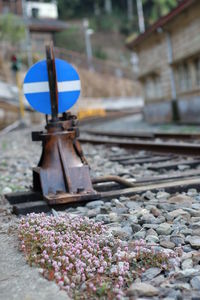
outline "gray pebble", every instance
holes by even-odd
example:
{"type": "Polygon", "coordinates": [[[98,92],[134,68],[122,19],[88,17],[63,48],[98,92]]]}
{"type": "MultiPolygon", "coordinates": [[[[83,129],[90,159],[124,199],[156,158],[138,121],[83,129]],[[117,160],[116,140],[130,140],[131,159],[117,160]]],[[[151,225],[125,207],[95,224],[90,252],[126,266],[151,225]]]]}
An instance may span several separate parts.
{"type": "Polygon", "coordinates": [[[163,223],[159,225],[158,226],[156,229],[157,233],[160,235],[169,235],[171,233],[172,229],[171,225],[167,223],[163,223]]]}
{"type": "Polygon", "coordinates": [[[161,269],[159,268],[149,268],[149,269],[145,271],[142,275],[142,281],[147,281],[151,280],[155,277],[161,273],[161,269]]]}
{"type": "Polygon", "coordinates": [[[86,206],[91,209],[95,208],[99,206],[104,205],[104,202],[102,200],[98,200],[96,201],[92,201],[87,203],[86,206]]]}

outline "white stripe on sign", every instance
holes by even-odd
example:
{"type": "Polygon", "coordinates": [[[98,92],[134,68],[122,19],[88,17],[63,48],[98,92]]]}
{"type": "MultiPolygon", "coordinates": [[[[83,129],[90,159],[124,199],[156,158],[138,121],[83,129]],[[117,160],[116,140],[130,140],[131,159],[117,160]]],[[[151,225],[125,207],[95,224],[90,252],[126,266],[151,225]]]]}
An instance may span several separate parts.
{"type": "Polygon", "coordinates": [[[80,90],[81,86],[80,84],[80,80],[75,80],[77,81],[68,81],[58,82],[58,92],[60,92],[75,91],[80,90]]]}
{"type": "MultiPolygon", "coordinates": [[[[24,88],[24,94],[31,94],[36,93],[49,92],[49,85],[48,81],[44,82],[40,82],[28,83],[24,83],[23,90],[24,88]]],[[[76,80],[72,81],[66,81],[58,82],[57,84],[58,88],[58,92],[67,92],[76,91],[80,90],[81,86],[80,84],[80,80],[76,80]]]]}
{"type": "Polygon", "coordinates": [[[28,94],[44,92],[49,92],[49,85],[48,81],[44,82],[39,82],[29,83],[25,83],[23,87],[24,91],[24,94],[28,94]]]}

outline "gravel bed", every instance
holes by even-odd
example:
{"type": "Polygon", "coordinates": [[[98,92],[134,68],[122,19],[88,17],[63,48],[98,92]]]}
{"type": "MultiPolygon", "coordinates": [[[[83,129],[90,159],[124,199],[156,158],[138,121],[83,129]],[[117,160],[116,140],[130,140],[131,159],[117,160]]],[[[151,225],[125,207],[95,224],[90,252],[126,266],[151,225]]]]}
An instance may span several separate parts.
{"type": "MultiPolygon", "coordinates": [[[[191,189],[184,193],[172,195],[162,190],[155,193],[147,191],[141,195],[137,195],[130,197],[121,197],[105,202],[101,200],[90,202],[83,206],[72,208],[66,210],[72,217],[85,216],[96,221],[103,221],[108,227],[110,232],[115,236],[126,242],[143,239],[149,244],[155,244],[158,249],[179,250],[181,256],[175,267],[168,274],[151,268],[147,271],[130,286],[126,299],[163,299],[167,300],[178,299],[196,300],[200,298],[200,194],[195,189],[191,189]]],[[[10,207],[1,195],[0,216],[0,249],[1,255],[0,274],[0,289],[3,299],[56,299],[67,299],[66,293],[60,290],[57,285],[42,278],[37,269],[31,268],[26,264],[22,254],[18,250],[18,243],[16,235],[16,230],[19,219],[11,214],[10,207]]],[[[36,166],[41,153],[40,143],[31,142],[30,129],[18,132],[14,132],[0,138],[0,194],[21,190],[27,190],[31,184],[32,174],[31,167],[36,166]]],[[[128,166],[124,167],[117,162],[109,162],[109,155],[127,154],[125,150],[116,147],[108,148],[101,146],[94,146],[87,144],[82,148],[91,167],[92,176],[126,173],[125,177],[139,177],[163,174],[164,170],[154,172],[148,169],[149,164],[128,166]]],[[[185,167],[181,167],[176,171],[166,171],[173,173],[179,172],[185,167]]]]}

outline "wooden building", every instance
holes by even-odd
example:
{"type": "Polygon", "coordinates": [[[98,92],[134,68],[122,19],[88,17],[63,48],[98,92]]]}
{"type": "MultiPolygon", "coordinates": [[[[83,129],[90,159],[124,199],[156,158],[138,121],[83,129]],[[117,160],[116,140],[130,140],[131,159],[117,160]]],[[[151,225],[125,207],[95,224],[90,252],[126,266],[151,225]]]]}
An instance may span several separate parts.
{"type": "Polygon", "coordinates": [[[45,44],[49,43],[49,41],[54,40],[54,33],[62,31],[68,28],[66,22],[58,20],[58,12],[57,5],[55,1],[48,3],[39,1],[15,0],[0,0],[0,14],[11,13],[21,16],[22,18],[26,18],[26,20],[30,33],[32,47],[33,51],[39,49],[43,49],[45,44]]]}
{"type": "Polygon", "coordinates": [[[22,0],[0,0],[0,14],[4,13],[8,13],[10,12],[14,14],[21,15],[22,15],[22,0]]]}
{"type": "Polygon", "coordinates": [[[161,18],[144,32],[136,38],[129,38],[127,41],[127,47],[137,54],[139,67],[138,78],[142,84],[145,103],[144,114],[147,121],[156,122],[170,121],[174,119],[179,119],[182,121],[200,121],[200,0],[182,0],[177,7],[172,10],[169,14],[161,18]]]}

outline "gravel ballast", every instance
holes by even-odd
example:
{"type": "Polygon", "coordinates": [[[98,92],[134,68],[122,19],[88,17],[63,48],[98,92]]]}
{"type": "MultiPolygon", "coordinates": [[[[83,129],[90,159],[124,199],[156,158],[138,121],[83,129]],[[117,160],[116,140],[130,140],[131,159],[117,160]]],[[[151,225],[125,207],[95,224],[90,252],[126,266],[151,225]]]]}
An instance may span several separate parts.
{"type": "MultiPolygon", "coordinates": [[[[149,245],[153,244],[158,250],[180,251],[180,257],[176,262],[173,269],[168,272],[162,272],[155,268],[151,268],[133,282],[130,286],[125,299],[147,299],[194,299],[200,299],[200,193],[194,189],[190,189],[186,192],[174,194],[167,193],[163,190],[155,192],[147,191],[141,195],[135,195],[131,197],[121,197],[105,201],[100,200],[91,202],[75,208],[69,208],[65,211],[72,217],[88,217],[96,222],[103,221],[108,227],[109,232],[121,240],[128,243],[142,238],[149,245]]],[[[39,269],[30,267],[26,264],[24,256],[18,249],[17,230],[19,218],[11,214],[11,209],[2,194],[22,190],[28,190],[32,180],[32,167],[37,165],[41,152],[40,144],[31,142],[30,130],[26,130],[13,132],[0,138],[0,168],[1,172],[0,179],[1,204],[0,209],[0,250],[1,254],[0,275],[0,299],[68,299],[66,292],[60,290],[54,282],[49,282],[41,276],[39,269]]],[[[126,151],[115,147],[109,149],[103,146],[95,146],[87,144],[82,147],[91,168],[91,176],[114,175],[125,173],[124,178],[130,178],[129,173],[135,178],[139,177],[159,175],[164,171],[151,171],[148,164],[123,166],[116,162],[109,161],[109,155],[120,154],[126,155],[126,151]]]]}

